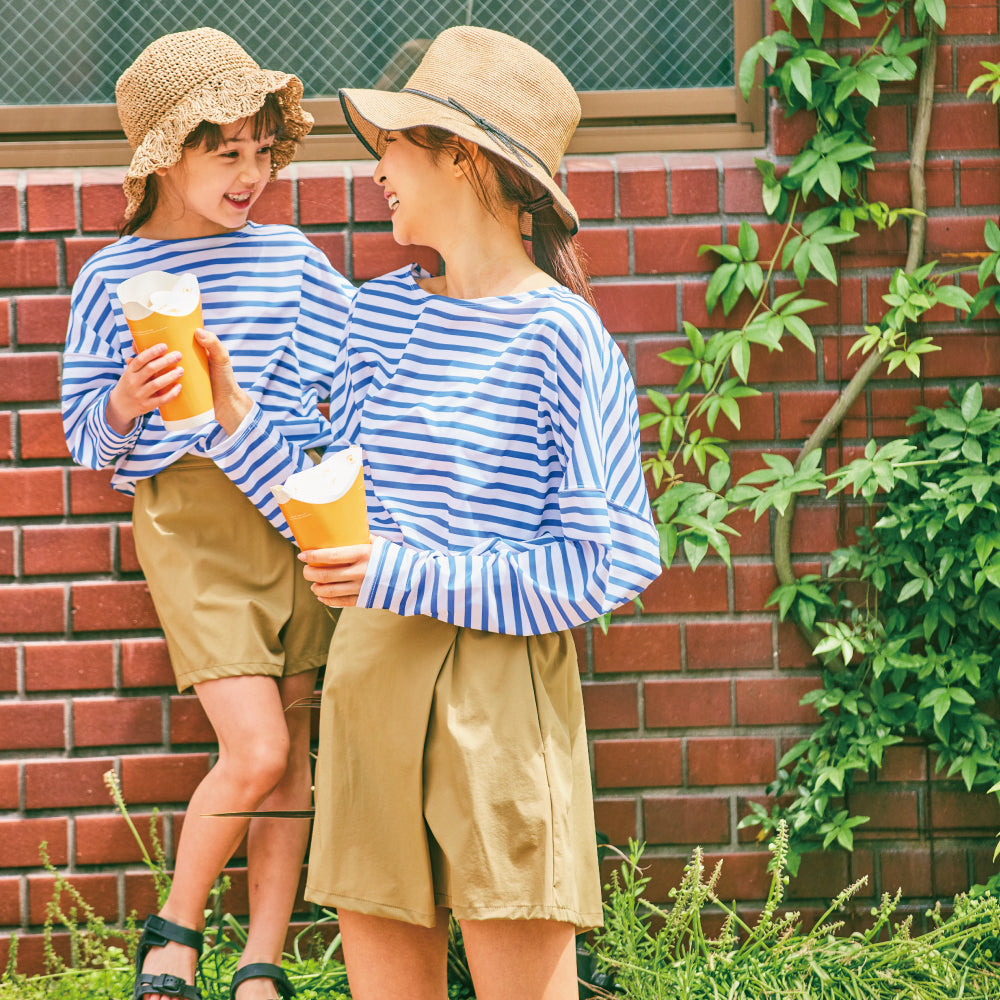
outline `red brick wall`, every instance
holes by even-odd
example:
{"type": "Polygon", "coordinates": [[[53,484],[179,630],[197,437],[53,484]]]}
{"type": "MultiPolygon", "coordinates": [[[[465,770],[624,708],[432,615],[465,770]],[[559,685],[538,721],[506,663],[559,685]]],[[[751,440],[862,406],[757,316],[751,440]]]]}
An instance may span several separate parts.
{"type": "MultiPolygon", "coordinates": [[[[128,501],[110,490],[106,473],[75,468],[68,459],[58,412],[60,355],[72,282],[87,255],[110,240],[122,204],[119,170],[0,172],[0,747],[0,940],[19,933],[24,968],[40,965],[39,933],[53,880],[39,865],[39,842],[108,921],[149,910],[154,893],[133,840],[108,801],[101,774],[114,767],[142,831],[154,806],[169,848],[190,793],[212,761],[211,732],[193,696],[177,696],[155,616],[133,552],[128,501]]],[[[719,893],[753,908],[765,892],[767,855],[736,823],[773,777],[776,759],[809,727],[811,713],[797,704],[818,674],[796,631],[763,607],[776,579],[769,558],[769,525],[741,515],[732,568],[710,559],[695,573],[676,565],[648,590],[643,614],[624,608],[605,637],[596,627],[578,630],[593,758],[598,826],[620,845],[635,836],[647,841],[654,895],[667,893],[695,844],[725,862],[719,893]]],[[[710,263],[697,247],[731,238],[743,217],[758,224],[764,254],[779,235],[763,214],[754,154],[719,153],[569,158],[566,185],[584,220],[581,240],[590,255],[601,313],[632,365],[639,388],[669,389],[677,372],[657,355],[680,341],[681,317],[710,330],[724,321],[703,304],[710,263]]],[[[994,801],[935,775],[922,746],[891,749],[881,786],[862,786],[850,804],[873,818],[855,851],[808,855],[789,895],[808,914],[862,873],[870,877],[863,901],[899,887],[914,906],[987,879],[1000,812],[994,801]]],[[[762,449],[794,453],[859,363],[846,355],[862,324],[877,319],[889,274],[906,256],[902,226],[887,233],[866,232],[842,249],[840,287],[810,281],[808,293],[829,303],[818,320],[816,356],[792,342],[782,354],[754,356],[751,372],[763,395],[745,405],[742,431],[731,431],[736,475],[753,468],[762,449]]],[[[1000,211],[997,111],[990,102],[963,96],[982,59],[999,58],[997,4],[949,1],[949,32],[941,41],[935,115],[930,144],[928,257],[953,261],[982,248],[982,225],[1000,211]]],[[[299,223],[348,277],[361,281],[410,259],[390,238],[383,199],[369,178],[369,164],[302,164],[285,172],[254,212],[259,220],[299,223]]],[[[1000,344],[995,313],[967,325],[940,309],[929,327],[944,350],[927,356],[921,381],[900,372],[874,380],[830,448],[830,463],[843,463],[869,435],[901,434],[915,404],[940,404],[954,379],[1000,380],[1000,344]]],[[[912,121],[913,89],[889,88],[870,121],[879,148],[869,196],[900,206],[908,201],[907,150],[912,121]]],[[[823,554],[849,537],[848,510],[805,502],[796,521],[793,545],[800,571],[817,568],[823,554]]],[[[771,153],[792,154],[805,125],[774,110],[770,118],[771,153]]],[[[245,885],[237,857],[232,908],[245,910],[245,885]]],[[[777,293],[794,284],[780,275],[777,293]]]]}

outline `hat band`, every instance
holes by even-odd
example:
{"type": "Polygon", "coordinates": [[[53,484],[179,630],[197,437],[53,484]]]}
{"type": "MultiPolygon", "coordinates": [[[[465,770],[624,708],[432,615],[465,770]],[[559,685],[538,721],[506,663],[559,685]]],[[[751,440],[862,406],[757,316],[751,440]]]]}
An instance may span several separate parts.
{"type": "Polygon", "coordinates": [[[503,146],[525,166],[530,166],[522,153],[530,157],[544,169],[547,175],[551,176],[548,165],[533,151],[519,142],[490,122],[466,108],[455,99],[450,97],[446,100],[431,94],[412,88],[404,88],[402,92],[420,96],[456,110],[470,118],[476,125],[503,146]]]}

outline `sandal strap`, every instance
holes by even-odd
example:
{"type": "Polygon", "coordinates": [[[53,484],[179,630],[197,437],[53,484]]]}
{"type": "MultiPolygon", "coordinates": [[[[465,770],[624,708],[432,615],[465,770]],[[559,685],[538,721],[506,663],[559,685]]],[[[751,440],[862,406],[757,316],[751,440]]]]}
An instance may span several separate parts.
{"type": "Polygon", "coordinates": [[[230,1000],[235,1000],[235,993],[238,986],[249,979],[260,978],[267,978],[273,980],[282,1000],[290,1000],[298,994],[282,968],[270,963],[250,963],[237,970],[232,977],[230,988],[230,1000]]]}
{"type": "Polygon", "coordinates": [[[138,1000],[145,995],[158,995],[182,998],[186,1000],[202,1000],[201,995],[197,989],[179,977],[168,973],[153,975],[141,973],[136,978],[133,1000],[138,1000]]]}
{"type": "Polygon", "coordinates": [[[190,928],[182,926],[152,913],[146,919],[140,944],[140,949],[144,945],[147,950],[152,947],[162,947],[171,941],[193,949],[200,954],[203,947],[203,934],[190,928]]]}

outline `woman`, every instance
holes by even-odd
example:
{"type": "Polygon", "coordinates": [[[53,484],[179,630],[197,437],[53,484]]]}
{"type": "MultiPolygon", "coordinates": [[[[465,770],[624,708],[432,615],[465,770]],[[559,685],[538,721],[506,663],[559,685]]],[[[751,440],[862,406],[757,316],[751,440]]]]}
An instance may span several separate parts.
{"type": "MultiPolygon", "coordinates": [[[[341,609],[324,687],[307,898],[337,908],[352,995],[358,1000],[445,1000],[448,911],[460,921],[478,1000],[569,1000],[577,995],[574,934],[601,922],[601,900],[582,698],[571,629],[628,601],[659,575],[658,545],[640,468],[636,400],[625,362],[594,311],[585,274],[572,243],[578,217],[554,177],[580,114],[573,88],[554,64],[526,44],[499,32],[459,26],[438,36],[401,93],[343,90],[340,97],[350,126],[378,159],[374,177],[384,190],[398,243],[434,247],[446,266],[437,277],[410,266],[361,286],[348,319],[348,359],[367,476],[371,544],[302,552],[306,576],[322,603],[341,609]]],[[[205,334],[216,385],[216,415],[229,437],[213,453],[225,469],[250,451],[266,458],[267,473],[246,490],[268,512],[267,486],[307,465],[299,449],[290,446],[234,384],[220,344],[205,334]]]]}

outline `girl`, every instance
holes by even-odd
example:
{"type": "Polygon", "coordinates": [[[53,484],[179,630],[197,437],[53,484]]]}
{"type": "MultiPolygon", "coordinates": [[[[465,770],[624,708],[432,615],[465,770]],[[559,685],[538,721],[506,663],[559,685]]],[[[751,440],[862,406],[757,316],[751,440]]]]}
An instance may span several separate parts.
{"type": "Polygon", "coordinates": [[[119,117],[135,153],[123,184],[128,201],[121,238],[89,259],[74,286],[64,365],[63,410],[67,440],[75,460],[94,468],[113,467],[112,485],[135,498],[133,517],[136,550],[163,628],[180,691],[193,687],[219,741],[218,760],[191,797],[178,845],[171,892],[159,913],[148,917],[138,954],[134,996],[199,998],[194,985],[207,899],[212,883],[247,834],[250,930],[230,994],[240,1000],[261,1000],[294,994],[279,964],[308,839],[308,820],[220,818],[210,815],[251,810],[307,810],[311,801],[308,712],[289,707],[313,693],[318,669],[326,658],[333,622],[302,579],[294,551],[208,458],[213,427],[168,432],[156,407],[180,393],[179,355],[160,344],[131,357],[131,337],[115,291],[123,280],[146,269],[194,273],[199,280],[206,323],[219,333],[255,401],[289,440],[308,453],[328,445],[337,433],[317,410],[317,401],[332,394],[334,424],[346,374],[337,361],[352,287],[297,229],[248,223],[249,209],[311,128],[312,118],[300,108],[302,85],[294,75],[262,70],[230,37],[210,28],[163,36],[145,49],[117,83],[119,117]]]}
{"type": "MultiPolygon", "coordinates": [[[[346,343],[365,457],[372,544],[300,553],[316,595],[341,612],[325,679],[307,898],[337,909],[354,1000],[445,1000],[449,910],[461,925],[478,1000],[568,1000],[577,996],[574,933],[601,923],[601,899],[580,681],[571,630],[640,593],[660,572],[658,547],[640,467],[636,400],[625,362],[596,314],[572,240],[578,217],[554,176],[579,117],[579,103],[568,81],[548,59],[511,36],[485,29],[458,26],[438,36],[402,92],[340,91],[347,121],[377,159],[375,180],[384,190],[398,243],[435,247],[446,266],[436,277],[411,266],[362,286],[352,307],[346,343]]],[[[218,339],[200,333],[214,371],[216,417],[230,437],[213,452],[224,469],[238,469],[248,452],[266,456],[267,470],[246,491],[286,530],[266,499],[267,485],[306,465],[303,457],[235,383],[218,339]]]]}

